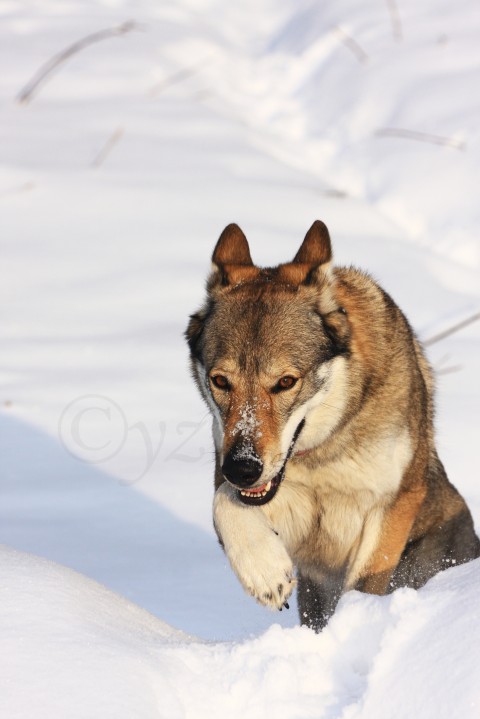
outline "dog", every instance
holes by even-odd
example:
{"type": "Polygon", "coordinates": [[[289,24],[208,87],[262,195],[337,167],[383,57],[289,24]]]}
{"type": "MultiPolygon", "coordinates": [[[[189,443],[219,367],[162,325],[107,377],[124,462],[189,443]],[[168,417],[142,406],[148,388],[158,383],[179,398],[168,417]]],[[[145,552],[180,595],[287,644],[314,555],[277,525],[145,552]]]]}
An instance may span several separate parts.
{"type": "Polygon", "coordinates": [[[300,622],[319,632],[330,618],[342,593],[351,589],[383,595],[403,586],[418,588],[440,570],[479,557],[480,546],[466,502],[448,480],[434,444],[433,374],[412,328],[393,300],[369,275],[352,268],[333,267],[331,243],[327,226],[318,220],[311,226],[293,261],[270,269],[254,266],[245,234],[234,223],[225,228],[214,250],[206,300],[201,310],[191,316],[186,332],[194,379],[212,414],[215,461],[214,527],[232,568],[246,591],[264,606],[282,610],[297,582],[300,622]]]}

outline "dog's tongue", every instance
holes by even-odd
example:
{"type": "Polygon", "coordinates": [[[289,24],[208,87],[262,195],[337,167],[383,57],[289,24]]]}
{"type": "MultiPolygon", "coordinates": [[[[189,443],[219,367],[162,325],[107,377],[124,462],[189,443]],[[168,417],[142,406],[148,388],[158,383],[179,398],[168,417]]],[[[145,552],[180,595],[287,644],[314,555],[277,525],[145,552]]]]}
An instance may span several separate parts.
{"type": "Polygon", "coordinates": [[[267,485],[266,484],[262,485],[262,486],[254,488],[251,488],[247,491],[251,494],[261,493],[266,490],[265,489],[267,485]]]}

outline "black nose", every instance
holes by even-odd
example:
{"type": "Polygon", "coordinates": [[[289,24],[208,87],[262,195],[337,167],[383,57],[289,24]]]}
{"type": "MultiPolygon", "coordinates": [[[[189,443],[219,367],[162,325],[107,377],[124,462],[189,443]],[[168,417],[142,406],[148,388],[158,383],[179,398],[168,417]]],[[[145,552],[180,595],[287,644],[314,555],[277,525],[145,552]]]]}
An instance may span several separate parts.
{"type": "Polygon", "coordinates": [[[260,459],[250,453],[248,457],[242,456],[242,452],[237,449],[233,449],[227,455],[222,466],[222,473],[230,482],[240,487],[248,487],[254,484],[261,476],[263,469],[263,464],[260,459]]]}

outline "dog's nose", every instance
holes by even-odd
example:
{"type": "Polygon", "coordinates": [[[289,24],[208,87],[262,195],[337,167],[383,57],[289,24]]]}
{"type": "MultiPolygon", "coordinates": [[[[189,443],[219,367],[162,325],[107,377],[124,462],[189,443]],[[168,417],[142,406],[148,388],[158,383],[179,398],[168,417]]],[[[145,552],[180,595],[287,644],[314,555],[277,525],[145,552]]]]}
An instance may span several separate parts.
{"type": "Polygon", "coordinates": [[[263,469],[263,464],[260,459],[252,455],[245,457],[238,456],[235,450],[229,452],[226,457],[222,466],[222,472],[225,478],[234,484],[240,487],[249,487],[255,483],[261,476],[263,469]]]}

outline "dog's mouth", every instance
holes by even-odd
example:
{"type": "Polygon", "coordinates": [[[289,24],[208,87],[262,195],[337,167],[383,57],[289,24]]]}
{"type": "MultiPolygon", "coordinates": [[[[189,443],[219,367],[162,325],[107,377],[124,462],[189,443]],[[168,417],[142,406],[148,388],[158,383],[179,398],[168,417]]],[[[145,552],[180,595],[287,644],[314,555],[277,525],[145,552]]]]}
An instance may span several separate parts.
{"type": "Polygon", "coordinates": [[[285,462],[280,471],[275,477],[262,486],[247,490],[237,490],[239,498],[244,504],[251,505],[262,505],[268,503],[275,495],[283,478],[286,462],[285,462]]]}
{"type": "Polygon", "coordinates": [[[240,501],[247,505],[259,506],[266,504],[271,501],[276,494],[284,478],[287,463],[293,451],[296,442],[305,423],[305,420],[302,420],[295,431],[293,438],[291,442],[284,462],[279,472],[270,480],[266,483],[260,486],[254,488],[248,489],[237,490],[237,494],[240,501]]]}

